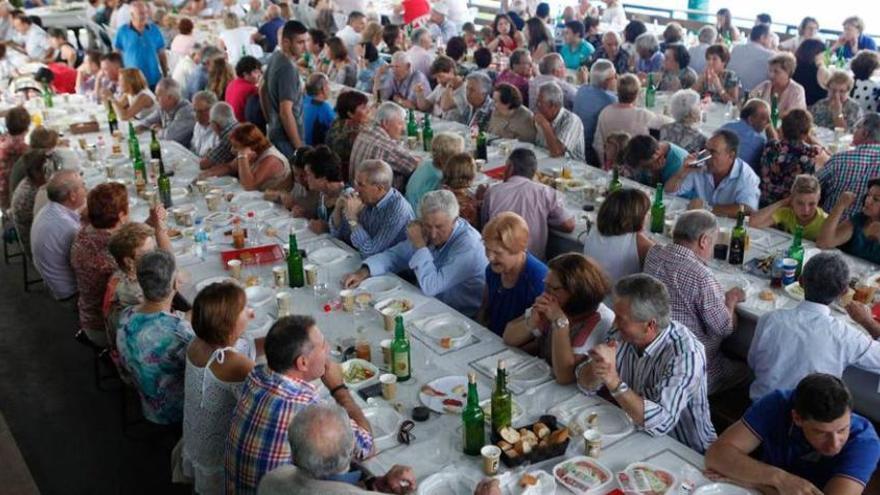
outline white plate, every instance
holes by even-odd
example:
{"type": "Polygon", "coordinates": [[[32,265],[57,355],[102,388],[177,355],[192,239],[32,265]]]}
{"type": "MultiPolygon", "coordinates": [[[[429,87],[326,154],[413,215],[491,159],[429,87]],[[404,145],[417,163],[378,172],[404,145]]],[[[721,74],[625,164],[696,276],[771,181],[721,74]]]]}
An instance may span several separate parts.
{"type": "Polygon", "coordinates": [[[219,188],[226,188],[234,186],[238,182],[235,178],[227,176],[222,177],[217,177],[211,178],[207,180],[208,184],[212,187],[219,188]]]}
{"type": "MultiPolygon", "coordinates": [[[[517,400],[512,400],[512,414],[511,423],[516,425],[523,416],[523,410],[521,406],[515,401],[517,400]]],[[[491,399],[485,399],[479,403],[480,406],[484,413],[485,420],[487,424],[491,424],[491,399]]]]}
{"type": "Polygon", "coordinates": [[[220,227],[225,226],[231,224],[235,217],[235,215],[231,213],[227,212],[213,212],[205,217],[205,222],[210,224],[215,227],[220,227]]]}
{"type": "Polygon", "coordinates": [[[382,296],[401,287],[400,281],[397,278],[389,276],[378,276],[368,278],[361,283],[359,287],[369,292],[375,296],[382,296]]]}
{"type": "Polygon", "coordinates": [[[263,199],[264,193],[259,191],[242,191],[234,193],[235,194],[230,202],[240,204],[261,200],[263,199]]]}
{"type": "Polygon", "coordinates": [[[272,210],[273,210],[275,205],[271,201],[259,200],[245,203],[241,205],[241,210],[245,215],[252,210],[258,218],[259,217],[272,210]]]}
{"type": "Polygon", "coordinates": [[[289,234],[292,228],[295,235],[308,229],[308,220],[302,218],[282,217],[280,218],[268,220],[266,226],[263,230],[263,234],[269,237],[274,237],[286,243],[289,239],[289,234]]]}
{"type": "Polygon", "coordinates": [[[742,274],[719,272],[715,271],[714,276],[725,292],[735,287],[743,289],[747,293],[751,285],[750,279],[746,276],[742,274]]]}
{"type": "Polygon", "coordinates": [[[362,410],[371,427],[373,437],[375,442],[396,436],[402,422],[403,418],[397,411],[390,407],[367,407],[362,410]]]}
{"type": "Polygon", "coordinates": [[[557,493],[557,484],[553,475],[545,471],[529,471],[528,474],[537,478],[537,484],[524,488],[520,488],[519,481],[524,473],[509,471],[503,479],[502,484],[502,495],[544,495],[557,493]]]}
{"type": "Polygon", "coordinates": [[[380,372],[376,366],[369,362],[364,360],[355,358],[344,362],[342,365],[343,375],[345,383],[349,388],[358,389],[378,382],[380,372]],[[366,369],[372,372],[372,376],[366,379],[357,381],[350,381],[345,376],[348,371],[353,365],[357,365],[366,369]]]}
{"type": "Polygon", "coordinates": [[[377,311],[382,312],[382,310],[398,301],[406,301],[409,303],[410,309],[399,313],[398,314],[402,316],[409,316],[416,306],[415,302],[411,298],[405,297],[393,297],[378,302],[373,306],[377,311]]]}
{"type": "Polygon", "coordinates": [[[274,323],[272,317],[264,313],[262,314],[258,314],[254,319],[250,321],[246,330],[246,333],[254,338],[261,338],[265,337],[273,324],[274,323]]]}
{"type": "Polygon", "coordinates": [[[420,495],[472,495],[475,487],[478,482],[469,478],[465,475],[459,473],[445,472],[439,472],[428,477],[419,484],[417,494],[420,495]]]}
{"type": "Polygon", "coordinates": [[[236,280],[228,276],[216,276],[205,279],[201,281],[196,284],[196,292],[202,292],[200,291],[209,285],[214,283],[225,282],[230,282],[241,285],[236,280]]]}
{"type": "MultiPolygon", "coordinates": [[[[557,482],[567,488],[568,490],[577,495],[595,494],[604,493],[614,482],[614,477],[612,471],[595,459],[584,456],[579,456],[564,460],[553,467],[552,471],[557,482]],[[580,463],[585,463],[591,466],[591,469],[600,471],[606,478],[604,482],[600,479],[588,481],[583,476],[574,478],[579,480],[584,485],[575,485],[571,482],[566,482],[565,475],[569,471],[563,466],[576,466],[580,463]],[[587,483],[592,483],[592,486],[586,486],[587,483]]],[[[586,467],[579,467],[576,469],[586,471],[586,467]]]]}
{"type": "Polygon", "coordinates": [[[805,296],[804,291],[799,282],[795,282],[784,287],[785,292],[793,299],[797,301],[803,301],[805,296]]]}
{"type": "Polygon", "coordinates": [[[511,366],[508,378],[510,381],[524,384],[536,383],[545,379],[551,374],[550,366],[543,359],[533,358],[529,360],[529,362],[521,367],[511,366]]]}
{"type": "Polygon", "coordinates": [[[592,407],[586,408],[579,413],[576,420],[577,426],[582,432],[585,429],[588,416],[593,413],[598,413],[598,428],[602,435],[604,440],[613,440],[618,439],[630,433],[635,429],[632,421],[622,409],[608,404],[592,407]]]}
{"type": "Polygon", "coordinates": [[[750,495],[754,493],[753,491],[737,485],[721,482],[705,485],[697,489],[694,493],[694,495],[750,495]]]}
{"type": "Polygon", "coordinates": [[[326,265],[338,262],[351,256],[350,253],[336,246],[329,246],[317,250],[307,255],[308,260],[313,263],[320,265],[326,265]]]}
{"type": "Polygon", "coordinates": [[[254,307],[262,306],[269,302],[274,298],[275,292],[274,290],[267,287],[259,286],[252,286],[245,289],[248,304],[254,307]]]}
{"type": "Polygon", "coordinates": [[[461,375],[454,375],[439,378],[432,381],[422,387],[419,392],[419,398],[421,403],[433,411],[443,414],[459,414],[466,404],[468,383],[466,377],[461,375]],[[441,395],[430,395],[423,390],[429,387],[443,394],[441,395]],[[462,405],[452,404],[444,404],[443,400],[454,400],[459,401],[462,405]]]}
{"type": "Polygon", "coordinates": [[[451,348],[457,347],[468,340],[471,334],[471,329],[469,324],[461,319],[449,314],[445,314],[431,318],[420,325],[424,334],[433,340],[439,343],[446,338],[450,339],[451,348]]]}

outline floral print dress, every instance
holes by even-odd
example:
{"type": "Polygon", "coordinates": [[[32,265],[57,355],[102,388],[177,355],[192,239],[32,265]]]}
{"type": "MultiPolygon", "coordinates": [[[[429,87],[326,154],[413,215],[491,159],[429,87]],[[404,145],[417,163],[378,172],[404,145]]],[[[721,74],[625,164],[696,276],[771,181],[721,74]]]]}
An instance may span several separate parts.
{"type": "Polygon", "coordinates": [[[815,164],[815,159],[820,150],[818,146],[800,142],[792,142],[785,140],[771,140],[766,145],[761,157],[759,174],[761,178],[760,188],[761,192],[760,202],[762,207],[783,199],[789,195],[792,183],[798,174],[814,174],[816,169],[815,164]]]}

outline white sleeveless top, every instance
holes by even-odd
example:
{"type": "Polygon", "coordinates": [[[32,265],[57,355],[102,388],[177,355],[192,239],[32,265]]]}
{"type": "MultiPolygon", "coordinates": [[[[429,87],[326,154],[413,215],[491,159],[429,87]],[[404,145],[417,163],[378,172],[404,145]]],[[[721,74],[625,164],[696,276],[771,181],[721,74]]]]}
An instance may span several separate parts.
{"type": "MultiPolygon", "coordinates": [[[[213,362],[223,363],[227,352],[238,352],[237,348],[227,347],[213,352],[204,368],[196,367],[187,356],[185,368],[185,384],[182,462],[183,473],[194,480],[194,491],[200,495],[225,494],[224,454],[225,443],[232,415],[244,382],[233,383],[220,381],[209,368],[213,362]]],[[[251,348],[245,354],[251,354],[251,348]]]]}
{"type": "Polygon", "coordinates": [[[641,265],[638,252],[636,232],[615,236],[602,236],[598,231],[597,227],[593,225],[584,242],[584,254],[594,259],[605,271],[609,276],[612,284],[625,276],[641,272],[641,265]]]}
{"type": "Polygon", "coordinates": [[[135,120],[143,120],[157,109],[158,105],[156,97],[152,91],[146,88],[135,95],[127,95],[129,105],[133,104],[133,103],[140,95],[145,94],[149,97],[152,103],[150,106],[146,107],[138,112],[135,116],[135,120]]]}

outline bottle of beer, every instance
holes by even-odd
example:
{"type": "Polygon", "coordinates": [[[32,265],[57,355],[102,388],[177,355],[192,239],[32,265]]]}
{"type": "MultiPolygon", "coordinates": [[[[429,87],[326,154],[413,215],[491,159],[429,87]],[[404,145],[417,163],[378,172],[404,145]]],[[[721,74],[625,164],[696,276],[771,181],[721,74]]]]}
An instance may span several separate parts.
{"type": "Polygon", "coordinates": [[[608,186],[608,194],[612,193],[622,189],[622,184],[619,178],[619,171],[617,166],[614,166],[612,174],[612,178],[608,186]]]}
{"type": "Polygon", "coordinates": [[[746,239],[747,233],[744,224],[744,220],[745,216],[744,207],[741,206],[737,216],[736,224],[731,233],[728,257],[728,262],[733,265],[742,265],[744,261],[746,246],[746,239]]]}
{"type": "Polygon", "coordinates": [[[653,108],[655,105],[656,89],[654,85],[653,73],[649,73],[647,77],[647,85],[645,95],[645,106],[648,108],[653,108]]]}
{"type": "Polygon", "coordinates": [[[789,248],[787,255],[789,258],[797,259],[796,277],[800,277],[803,266],[805,250],[802,245],[803,227],[798,224],[795,229],[794,235],[791,246],[789,248]]]}
{"type": "Polygon", "coordinates": [[[512,396],[507,385],[507,373],[505,361],[499,358],[497,366],[495,388],[491,397],[491,424],[493,433],[497,433],[503,428],[511,426],[512,422],[512,396]]]}
{"type": "MultiPolygon", "coordinates": [[[[485,444],[485,435],[484,414],[479,404],[479,400],[476,381],[476,374],[473,372],[468,372],[468,383],[467,402],[465,407],[462,411],[464,446],[463,450],[466,455],[477,456],[485,444]]],[[[496,414],[493,411],[493,422],[496,414]]]]}
{"type": "Polygon", "coordinates": [[[422,131],[423,150],[426,152],[431,152],[431,145],[433,138],[433,131],[431,125],[430,119],[430,115],[426,112],[423,124],[422,131]]]}
{"type": "Polygon", "coordinates": [[[391,345],[391,355],[393,372],[397,377],[397,382],[403,382],[408,381],[411,377],[411,367],[410,344],[406,335],[403,318],[400,314],[395,317],[395,335],[391,345]]]}
{"type": "Polygon", "coordinates": [[[779,125],[779,106],[778,97],[775,93],[771,95],[771,122],[774,129],[777,129],[779,125]]]}
{"type": "Polygon", "coordinates": [[[654,202],[651,208],[651,222],[650,231],[653,233],[663,233],[665,220],[665,206],[663,202],[663,183],[657,183],[654,202]]]}
{"type": "Polygon", "coordinates": [[[159,142],[157,138],[155,130],[151,130],[151,136],[150,151],[151,159],[162,160],[161,151],[161,147],[159,142]]]}
{"type": "Polygon", "coordinates": [[[42,95],[41,94],[45,108],[54,108],[53,96],[53,92],[49,84],[43,84],[42,95]]]}
{"type": "Polygon", "coordinates": [[[484,131],[481,128],[477,134],[475,156],[475,159],[487,160],[487,138],[484,131]]]}
{"type": "Polygon", "coordinates": [[[117,116],[114,108],[112,103],[109,99],[108,101],[106,101],[108,120],[108,124],[111,135],[119,129],[119,125],[117,116]]]}
{"type": "Polygon", "coordinates": [[[164,165],[161,158],[157,159],[153,158],[158,162],[158,180],[157,178],[158,193],[163,205],[167,209],[172,207],[173,203],[171,195],[171,184],[170,177],[166,174],[164,165]]]}
{"type": "Polygon", "coordinates": [[[418,125],[416,121],[414,111],[411,109],[408,110],[407,132],[407,136],[410,138],[414,137],[418,139],[419,133],[418,125]]]}
{"type": "Polygon", "coordinates": [[[292,229],[289,234],[289,253],[287,262],[288,266],[288,276],[289,286],[293,288],[303,287],[305,284],[303,266],[303,260],[298,248],[296,236],[292,229]]]}
{"type": "Polygon", "coordinates": [[[129,120],[128,135],[129,153],[131,161],[134,161],[136,157],[140,155],[139,144],[137,136],[132,122],[129,120]]]}

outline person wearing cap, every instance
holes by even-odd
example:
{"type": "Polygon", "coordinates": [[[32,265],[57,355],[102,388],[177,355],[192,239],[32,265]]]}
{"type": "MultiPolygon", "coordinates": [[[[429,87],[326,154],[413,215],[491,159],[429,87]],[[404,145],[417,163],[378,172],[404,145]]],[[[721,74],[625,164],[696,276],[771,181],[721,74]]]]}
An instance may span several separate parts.
{"type": "Polygon", "coordinates": [[[453,37],[459,35],[459,28],[451,21],[447,17],[449,10],[445,3],[440,2],[433,5],[429,17],[427,27],[431,37],[444,45],[453,37]]]}

